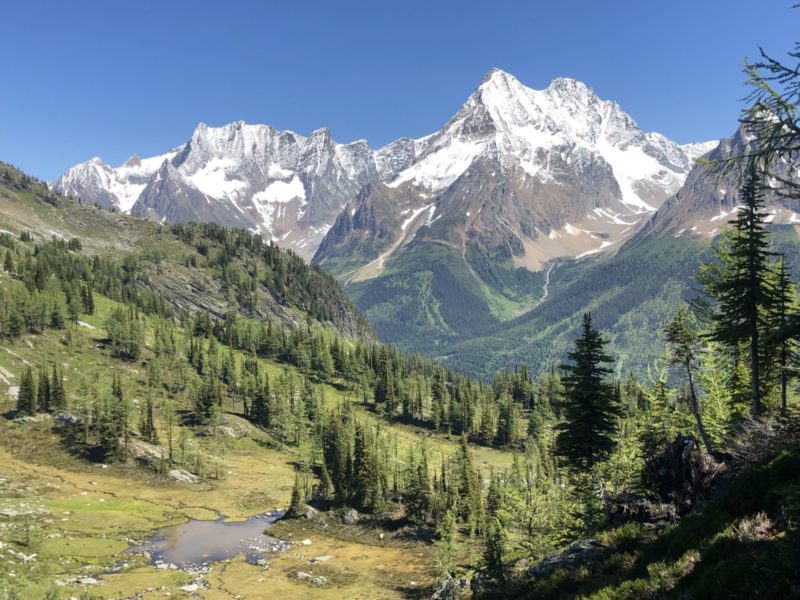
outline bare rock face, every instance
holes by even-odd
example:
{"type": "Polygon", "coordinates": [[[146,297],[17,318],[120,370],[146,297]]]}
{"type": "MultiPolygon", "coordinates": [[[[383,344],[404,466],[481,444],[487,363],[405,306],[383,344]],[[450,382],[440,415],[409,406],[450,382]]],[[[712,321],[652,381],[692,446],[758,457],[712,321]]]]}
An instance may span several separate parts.
{"type": "Polygon", "coordinates": [[[697,442],[692,438],[679,436],[655,459],[646,466],[645,477],[653,485],[660,501],[674,506],[678,516],[685,516],[695,507],[698,501],[704,499],[710,490],[713,479],[728,469],[723,463],[719,463],[711,456],[702,452],[697,442]]]}

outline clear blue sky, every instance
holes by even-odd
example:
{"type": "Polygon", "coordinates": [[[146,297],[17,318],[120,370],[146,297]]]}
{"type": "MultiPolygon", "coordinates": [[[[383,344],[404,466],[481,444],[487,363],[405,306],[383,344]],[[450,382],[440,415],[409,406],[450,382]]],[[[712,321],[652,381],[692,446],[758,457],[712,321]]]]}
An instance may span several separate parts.
{"type": "Polygon", "coordinates": [[[374,148],[400,136],[421,136],[439,128],[454,113],[492,66],[503,68],[531,87],[542,88],[557,75],[582,79],[605,98],[614,99],[647,130],[657,130],[680,142],[719,138],[733,132],[744,92],[741,66],[745,57],[756,57],[758,45],[779,56],[791,49],[799,31],[800,11],[788,8],[796,0],[636,0],[508,1],[404,0],[247,2],[45,1],[6,2],[0,16],[0,158],[44,179],[54,178],[73,164],[98,155],[115,166],[135,152],[143,156],[160,153],[187,140],[198,122],[219,125],[238,119],[306,133],[327,125],[339,142],[366,138],[374,148]]]}

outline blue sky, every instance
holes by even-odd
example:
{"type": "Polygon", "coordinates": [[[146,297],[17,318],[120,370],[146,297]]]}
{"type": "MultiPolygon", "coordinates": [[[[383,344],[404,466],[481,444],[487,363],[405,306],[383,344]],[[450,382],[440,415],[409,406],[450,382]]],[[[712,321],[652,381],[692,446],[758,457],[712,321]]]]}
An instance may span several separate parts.
{"type": "Polygon", "coordinates": [[[463,0],[236,2],[92,2],[6,2],[0,17],[0,158],[42,178],[53,179],[71,165],[97,155],[115,166],[134,153],[144,156],[160,153],[187,140],[198,122],[219,125],[239,119],[304,133],[327,125],[339,142],[366,138],[374,148],[401,136],[421,136],[439,128],[458,108],[492,66],[507,70],[529,87],[542,88],[554,77],[567,76],[585,81],[602,97],[615,100],[646,129],[659,131],[681,143],[723,137],[733,132],[745,92],[741,67],[745,57],[755,58],[760,44],[777,56],[789,51],[797,37],[800,12],[789,10],[793,0],[673,0],[669,2],[594,0],[474,2],[463,0]]]}

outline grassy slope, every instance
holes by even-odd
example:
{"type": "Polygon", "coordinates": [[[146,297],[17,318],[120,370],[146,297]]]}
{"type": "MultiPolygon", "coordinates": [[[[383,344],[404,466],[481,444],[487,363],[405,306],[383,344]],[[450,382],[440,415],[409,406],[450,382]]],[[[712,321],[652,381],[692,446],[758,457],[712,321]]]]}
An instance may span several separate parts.
{"type": "Polygon", "coordinates": [[[700,512],[691,515],[659,536],[628,526],[610,533],[608,539],[620,550],[601,563],[569,573],[561,571],[524,589],[520,597],[613,599],[670,598],[781,599],[799,597],[800,588],[800,448],[783,451],[776,457],[739,474],[728,488],[719,494],[700,512]]]}
{"type": "MultiPolygon", "coordinates": [[[[12,581],[23,597],[42,597],[53,582],[100,574],[125,561],[130,565],[118,572],[101,576],[102,584],[90,589],[103,597],[127,597],[152,587],[160,591],[143,597],[162,597],[166,591],[181,597],[180,587],[193,581],[187,574],[161,571],[124,554],[131,540],[143,539],[152,529],[191,518],[211,518],[219,513],[232,518],[241,518],[288,505],[296,464],[308,455],[308,441],[297,447],[280,447],[266,434],[255,431],[249,437],[238,439],[192,437],[191,443],[218,472],[196,486],[176,484],[130,465],[112,465],[107,468],[72,457],[48,424],[21,425],[0,417],[0,474],[10,479],[0,487],[0,509],[20,512],[15,518],[0,517],[0,554],[5,560],[8,550],[38,555],[32,562],[14,564],[0,560],[0,581],[12,581]]],[[[411,580],[422,590],[433,583],[428,545],[359,531],[287,531],[282,532],[289,539],[313,538],[313,546],[272,559],[269,570],[237,560],[216,566],[207,579],[211,587],[206,598],[228,598],[231,591],[248,597],[267,586],[293,597],[404,597],[411,580]],[[335,585],[318,589],[295,582],[291,575],[298,570],[314,570],[307,560],[326,553],[335,557],[323,568],[335,585]]],[[[110,387],[112,371],[122,370],[125,396],[135,402],[145,397],[146,375],[143,363],[122,363],[112,358],[101,344],[104,321],[116,303],[96,293],[96,312],[71,332],[71,345],[65,346],[63,332],[48,330],[42,335],[27,335],[21,340],[0,343],[0,414],[14,407],[7,390],[17,384],[24,365],[57,359],[63,364],[68,399],[72,403],[83,383],[90,383],[102,391],[110,387]]],[[[401,458],[410,446],[419,445],[421,431],[410,426],[382,424],[383,429],[396,439],[401,458]]],[[[510,466],[511,453],[476,447],[476,462],[486,471],[510,466]]],[[[457,440],[442,435],[426,433],[433,456],[454,451],[457,440]]],[[[349,400],[347,395],[333,386],[324,385],[324,397],[330,406],[349,400]]],[[[300,376],[294,368],[262,359],[262,366],[274,377],[286,368],[300,376]]],[[[373,414],[357,404],[356,410],[361,419],[375,421],[373,414]]],[[[65,590],[78,595],[80,586],[67,585],[65,590]]],[[[159,423],[162,441],[166,439],[163,423],[159,423]]],[[[144,350],[143,362],[150,357],[149,349],[144,350]]],[[[225,406],[236,412],[240,406],[225,406]]],[[[138,417],[131,413],[134,427],[138,417]]]]}

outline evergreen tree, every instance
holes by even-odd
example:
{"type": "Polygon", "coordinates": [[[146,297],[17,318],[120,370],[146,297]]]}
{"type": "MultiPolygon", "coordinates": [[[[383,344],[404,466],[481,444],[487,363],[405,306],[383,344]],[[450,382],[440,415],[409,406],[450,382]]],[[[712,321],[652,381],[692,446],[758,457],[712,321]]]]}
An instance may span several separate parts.
{"type": "Polygon", "coordinates": [[[51,412],[51,392],[50,383],[48,376],[46,364],[45,365],[44,361],[39,371],[37,391],[37,402],[38,412],[47,413],[51,412]]]}
{"type": "Polygon", "coordinates": [[[576,471],[589,468],[606,459],[611,453],[615,445],[614,434],[620,411],[616,402],[613,387],[606,379],[613,371],[602,364],[611,362],[611,358],[605,351],[606,342],[598,331],[592,327],[591,318],[588,313],[583,316],[582,335],[575,342],[575,349],[567,355],[571,363],[561,366],[565,373],[563,381],[565,387],[564,422],[558,426],[558,433],[556,441],[556,454],[561,457],[576,471]]]}
{"type": "Polygon", "coordinates": [[[448,510],[443,517],[436,530],[436,534],[437,538],[434,542],[435,569],[439,578],[452,578],[455,574],[459,547],[458,536],[458,530],[455,515],[451,510],[448,510]]]}
{"type": "Polygon", "coordinates": [[[27,367],[21,377],[17,400],[17,412],[21,415],[33,415],[36,411],[37,396],[31,367],[27,367]]]}
{"type": "Polygon", "coordinates": [[[290,502],[287,512],[289,516],[297,516],[303,513],[303,505],[305,502],[304,486],[302,484],[299,472],[296,471],[290,502]]]}
{"type": "Polygon", "coordinates": [[[52,371],[52,376],[50,382],[50,407],[53,412],[66,409],[66,398],[63,383],[63,376],[61,372],[58,368],[56,363],[54,360],[52,371]]]}
{"type": "Polygon", "coordinates": [[[781,413],[785,413],[787,409],[787,392],[789,381],[794,372],[794,367],[797,358],[795,348],[794,332],[791,323],[797,320],[797,312],[795,307],[796,297],[796,290],[794,284],[790,281],[789,271],[785,264],[785,260],[782,256],[775,277],[774,296],[769,316],[770,326],[770,336],[769,343],[777,347],[776,364],[780,386],[780,401],[781,413]]]}
{"type": "Polygon", "coordinates": [[[5,254],[5,260],[4,258],[3,268],[6,273],[14,273],[14,264],[12,254],[12,250],[8,249],[5,254]]]}
{"type": "Polygon", "coordinates": [[[717,305],[710,313],[712,330],[710,338],[734,348],[741,342],[748,341],[752,415],[758,417],[761,413],[762,379],[760,370],[762,359],[761,334],[764,328],[766,311],[770,308],[773,298],[773,291],[770,280],[769,260],[774,255],[769,249],[768,233],[765,228],[764,195],[764,186],[761,173],[752,164],[746,172],[740,192],[742,205],[739,209],[737,218],[733,223],[733,234],[725,238],[728,247],[715,249],[717,264],[701,268],[697,278],[703,285],[707,294],[717,305]]]}

